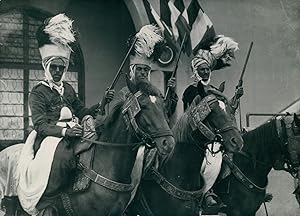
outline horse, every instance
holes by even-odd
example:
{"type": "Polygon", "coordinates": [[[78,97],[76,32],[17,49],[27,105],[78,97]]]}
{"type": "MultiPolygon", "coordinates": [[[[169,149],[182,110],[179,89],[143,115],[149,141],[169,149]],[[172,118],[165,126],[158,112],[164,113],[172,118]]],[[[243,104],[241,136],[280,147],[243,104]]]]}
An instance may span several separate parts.
{"type": "Polygon", "coordinates": [[[231,174],[217,184],[215,191],[227,206],[225,213],[229,216],[254,216],[264,201],[268,182],[268,175],[272,168],[276,170],[285,170],[295,176],[299,170],[300,154],[300,120],[294,115],[285,117],[281,119],[274,119],[243,135],[244,145],[242,151],[234,153],[233,161],[224,156],[225,162],[231,169],[231,174]]]}
{"type": "Polygon", "coordinates": [[[128,88],[121,92],[123,93],[112,108],[104,122],[104,126],[98,139],[94,141],[95,149],[94,158],[92,162],[92,169],[83,169],[86,176],[92,179],[92,182],[87,190],[79,193],[70,193],[59,196],[54,201],[54,207],[48,208],[51,215],[121,215],[125,208],[131,196],[131,191],[134,186],[131,181],[131,174],[136,158],[139,146],[144,145],[150,148],[157,147],[158,151],[162,157],[167,157],[172,151],[175,144],[172,132],[166,119],[165,108],[163,98],[159,96],[157,89],[149,83],[146,87],[138,89],[133,83],[129,83],[128,88]]]}
{"type": "Polygon", "coordinates": [[[201,100],[200,96],[196,97],[191,105],[176,123],[172,129],[176,144],[173,153],[165,164],[157,169],[150,167],[148,173],[141,181],[137,195],[129,207],[128,211],[128,215],[155,216],[153,215],[192,216],[199,216],[199,205],[202,201],[203,195],[204,180],[200,174],[201,165],[205,157],[206,147],[207,143],[221,142],[228,152],[238,151],[243,144],[243,140],[234,120],[226,111],[222,109],[215,95],[208,95],[201,100]]]}

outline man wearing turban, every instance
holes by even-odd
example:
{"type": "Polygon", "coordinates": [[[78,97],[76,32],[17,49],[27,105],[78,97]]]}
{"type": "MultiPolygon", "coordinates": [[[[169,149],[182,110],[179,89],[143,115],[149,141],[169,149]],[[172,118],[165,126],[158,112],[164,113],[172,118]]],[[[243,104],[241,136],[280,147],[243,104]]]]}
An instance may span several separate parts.
{"type": "MultiPolygon", "coordinates": [[[[236,90],[234,97],[229,101],[225,95],[218,89],[210,85],[211,76],[211,72],[222,68],[230,66],[230,61],[234,58],[234,54],[238,49],[238,44],[231,38],[221,35],[216,37],[215,42],[211,45],[209,50],[200,49],[192,60],[191,64],[193,75],[194,82],[186,88],[183,94],[183,98],[184,110],[186,110],[192,102],[197,95],[199,95],[203,98],[206,94],[201,95],[201,92],[206,93],[210,93],[215,94],[220,102],[224,104],[224,109],[234,117],[235,112],[237,108],[237,104],[232,103],[238,100],[233,100],[233,98],[239,99],[243,94],[243,88],[241,87],[236,90]]],[[[210,188],[207,188],[208,191],[205,196],[205,202],[206,208],[221,208],[223,204],[210,188]]],[[[209,187],[212,187],[219,173],[221,168],[221,162],[223,161],[216,162],[217,166],[212,163],[208,164],[205,159],[202,166],[205,167],[203,172],[204,178],[208,178],[204,173],[209,173],[209,169],[214,169],[218,171],[212,173],[216,173],[217,175],[209,178],[213,178],[212,183],[209,187]]],[[[217,148],[220,146],[216,143],[213,148],[217,148]]],[[[210,154],[207,150],[207,158],[210,158],[210,154]]],[[[219,157],[222,161],[222,157],[219,157]]],[[[215,149],[212,150],[216,151],[215,149]]]]}

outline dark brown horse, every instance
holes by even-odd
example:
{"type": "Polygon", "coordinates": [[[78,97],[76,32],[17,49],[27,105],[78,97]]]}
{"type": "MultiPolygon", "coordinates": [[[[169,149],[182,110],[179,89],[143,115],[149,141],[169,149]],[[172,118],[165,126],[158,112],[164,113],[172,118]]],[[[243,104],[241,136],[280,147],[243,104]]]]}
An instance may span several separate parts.
{"type": "Polygon", "coordinates": [[[85,192],[69,194],[69,198],[64,200],[70,208],[66,211],[62,206],[60,196],[56,201],[54,215],[98,215],[96,216],[105,215],[121,215],[129,201],[132,188],[131,179],[131,174],[138,150],[136,143],[153,147],[157,147],[158,151],[161,155],[166,156],[172,152],[175,144],[172,132],[167,123],[165,112],[164,101],[159,95],[159,91],[153,86],[149,84],[145,87],[141,87],[138,92],[135,86],[130,85],[130,90],[126,89],[123,93],[119,100],[112,109],[104,124],[105,126],[96,145],[94,159],[92,167],[94,169],[88,174],[95,177],[90,187],[85,192]]]}
{"type": "Polygon", "coordinates": [[[206,144],[216,141],[221,142],[227,151],[238,151],[244,143],[233,119],[220,107],[219,102],[214,95],[209,95],[201,100],[199,96],[196,97],[191,105],[174,126],[173,131],[176,143],[174,152],[167,162],[157,170],[151,167],[149,173],[142,181],[137,195],[129,210],[129,215],[154,216],[168,215],[177,216],[199,216],[199,203],[202,201],[204,181],[200,174],[201,165],[204,158],[206,148],[206,144]]]}
{"type": "Polygon", "coordinates": [[[260,207],[264,200],[268,181],[267,177],[272,168],[276,170],[285,170],[294,175],[297,173],[299,167],[300,157],[300,122],[296,115],[294,117],[290,116],[280,119],[274,119],[243,135],[244,142],[245,144],[241,152],[234,154],[233,163],[228,160],[225,155],[225,160],[232,169],[232,173],[217,185],[218,194],[222,199],[224,203],[228,206],[226,212],[228,216],[254,216],[256,212],[260,207]]]}

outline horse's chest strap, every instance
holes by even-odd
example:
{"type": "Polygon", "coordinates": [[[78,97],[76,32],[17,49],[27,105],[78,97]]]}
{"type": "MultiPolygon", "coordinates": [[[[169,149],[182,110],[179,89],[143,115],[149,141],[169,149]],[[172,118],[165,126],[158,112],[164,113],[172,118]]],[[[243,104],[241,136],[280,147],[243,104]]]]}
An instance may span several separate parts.
{"type": "Polygon", "coordinates": [[[165,178],[154,168],[152,166],[151,170],[152,176],[156,182],[164,191],[176,198],[182,200],[190,201],[191,200],[202,199],[203,195],[203,191],[204,187],[199,190],[195,191],[188,191],[180,189],[176,187],[172,184],[165,178]]]}
{"type": "Polygon", "coordinates": [[[247,189],[253,192],[258,192],[260,193],[265,192],[267,185],[264,187],[260,187],[258,186],[254,183],[246,176],[244,174],[233,162],[228,156],[224,154],[223,157],[223,159],[230,168],[233,175],[235,176],[237,180],[243,184],[247,189]]]}
{"type": "Polygon", "coordinates": [[[120,183],[109,179],[103,176],[102,176],[93,170],[85,167],[81,164],[80,164],[83,173],[86,177],[90,179],[94,182],[108,189],[119,192],[129,192],[133,190],[134,186],[131,182],[131,184],[120,183]]]}
{"type": "Polygon", "coordinates": [[[65,212],[67,216],[77,216],[76,212],[73,210],[70,198],[68,194],[64,193],[62,193],[61,196],[61,198],[65,212]]]}

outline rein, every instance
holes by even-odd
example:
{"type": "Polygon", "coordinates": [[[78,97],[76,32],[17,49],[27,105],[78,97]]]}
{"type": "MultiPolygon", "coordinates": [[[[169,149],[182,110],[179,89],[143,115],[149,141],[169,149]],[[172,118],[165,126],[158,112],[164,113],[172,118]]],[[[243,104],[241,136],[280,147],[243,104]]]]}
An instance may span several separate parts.
{"type": "Polygon", "coordinates": [[[228,165],[231,170],[231,171],[238,181],[239,181],[249,190],[253,192],[258,192],[260,193],[265,192],[268,183],[263,187],[261,187],[257,185],[246,176],[238,167],[228,156],[229,155],[224,154],[223,157],[224,162],[228,165]]]}
{"type": "MultiPolygon", "coordinates": [[[[165,136],[172,135],[171,130],[161,131],[155,133],[149,134],[143,131],[138,125],[135,119],[135,117],[141,110],[139,103],[137,98],[143,94],[140,90],[134,94],[130,94],[128,98],[125,100],[122,111],[123,117],[128,128],[132,127],[136,135],[141,141],[137,143],[112,143],[94,140],[89,138],[81,137],[82,140],[90,142],[97,145],[113,147],[133,147],[133,151],[143,145],[149,148],[155,148],[155,143],[153,139],[154,138],[165,136]]],[[[79,167],[82,171],[85,176],[94,182],[108,189],[119,192],[128,192],[133,191],[134,187],[133,183],[127,184],[122,183],[111,180],[99,174],[95,171],[84,166],[83,164],[79,163],[79,167]]]]}
{"type": "MultiPolygon", "coordinates": [[[[202,122],[211,112],[210,105],[218,101],[215,95],[208,95],[200,101],[200,102],[197,106],[190,110],[188,114],[190,118],[190,124],[193,131],[198,130],[209,140],[207,144],[216,142],[223,143],[224,141],[222,136],[223,135],[219,134],[236,128],[233,124],[220,129],[213,131],[207,126],[202,122]]],[[[150,171],[153,178],[158,185],[166,192],[172,196],[178,199],[183,200],[199,200],[202,202],[203,197],[204,185],[200,190],[194,191],[188,191],[180,189],[175,186],[171,183],[155,168],[151,166],[150,171]]],[[[196,144],[197,147],[204,151],[200,146],[196,144]]],[[[216,151],[212,153],[217,153],[216,151]]]]}
{"type": "Polygon", "coordinates": [[[134,131],[137,137],[138,138],[149,148],[154,148],[155,146],[154,138],[165,136],[172,136],[172,134],[171,130],[162,131],[150,134],[142,130],[137,123],[135,118],[137,114],[141,111],[141,108],[138,101],[138,97],[139,97],[143,94],[141,91],[137,91],[135,94],[129,93],[129,95],[123,106],[123,110],[122,111],[123,117],[128,128],[131,127],[134,131]]]}
{"type": "Polygon", "coordinates": [[[81,139],[98,145],[113,147],[133,147],[135,150],[135,148],[140,146],[144,144],[143,142],[133,143],[113,143],[98,141],[91,139],[83,137],[79,138],[81,139]]]}
{"type": "Polygon", "coordinates": [[[172,196],[178,199],[187,201],[199,199],[200,200],[202,200],[203,196],[204,186],[199,190],[193,191],[188,191],[180,189],[176,187],[171,183],[164,177],[162,176],[160,172],[153,167],[151,167],[150,171],[155,182],[166,192],[172,196]]]}
{"type": "MultiPolygon", "coordinates": [[[[283,120],[275,120],[276,128],[277,135],[280,141],[279,144],[281,153],[284,153],[284,149],[285,147],[289,147],[288,143],[292,143],[293,144],[293,139],[292,141],[293,134],[291,133],[292,129],[292,120],[290,119],[285,119],[283,120]],[[284,136],[283,129],[283,124],[281,123],[285,123],[285,127],[287,131],[287,137],[284,136]]],[[[223,154],[223,159],[227,164],[230,168],[233,174],[236,178],[239,181],[248,189],[251,191],[256,192],[264,192],[266,189],[268,182],[267,183],[265,187],[260,187],[258,186],[245,175],[234,163],[226,154],[224,156],[223,154]]],[[[256,160],[250,156],[246,152],[240,151],[242,152],[237,152],[237,154],[241,155],[248,159],[249,160],[253,160],[258,163],[265,166],[269,166],[269,165],[265,163],[258,160],[256,160]]],[[[288,168],[281,168],[289,172],[294,178],[293,171],[294,171],[293,166],[293,161],[289,161],[286,158],[285,161],[288,165],[288,168]]],[[[298,163],[297,158],[294,161],[295,165],[296,164],[298,163]]],[[[293,146],[292,147],[289,148],[293,148],[293,146]]],[[[289,150],[288,153],[290,153],[289,150]]]]}

